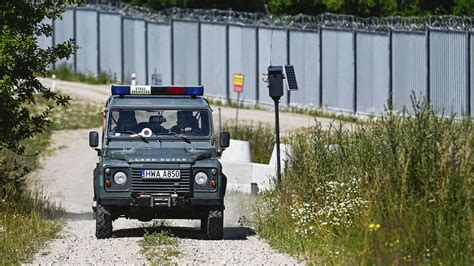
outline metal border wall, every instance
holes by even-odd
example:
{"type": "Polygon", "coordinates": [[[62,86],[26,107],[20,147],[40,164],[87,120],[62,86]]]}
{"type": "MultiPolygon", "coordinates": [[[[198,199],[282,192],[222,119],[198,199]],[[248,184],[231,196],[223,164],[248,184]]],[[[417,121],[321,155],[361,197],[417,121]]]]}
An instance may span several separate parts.
{"type": "Polygon", "coordinates": [[[362,32],[356,34],[357,74],[356,82],[357,92],[356,99],[357,113],[364,114],[372,114],[381,115],[387,106],[387,102],[389,98],[389,82],[390,78],[389,63],[389,50],[390,42],[388,33],[381,33],[377,34],[372,32],[362,32]]]}
{"type": "Polygon", "coordinates": [[[122,82],[123,80],[122,74],[123,70],[122,59],[122,17],[117,13],[99,12],[99,30],[100,34],[99,41],[100,69],[100,71],[109,75],[114,82],[122,82]]]}
{"type": "Polygon", "coordinates": [[[355,82],[354,61],[354,51],[353,47],[354,39],[354,33],[350,31],[340,31],[333,29],[322,29],[322,46],[323,60],[322,79],[322,98],[323,106],[330,110],[349,112],[353,112],[355,108],[354,98],[355,96],[354,86],[355,82]]]}
{"type": "Polygon", "coordinates": [[[97,11],[88,9],[76,9],[76,44],[80,47],[76,53],[76,71],[87,74],[95,74],[100,73],[99,64],[99,51],[97,48],[99,44],[99,21],[98,23],[99,16],[97,11]]]}
{"type": "Polygon", "coordinates": [[[200,23],[200,65],[201,83],[206,89],[205,91],[207,95],[221,97],[226,95],[227,77],[227,73],[226,68],[228,63],[226,54],[228,49],[226,40],[227,30],[227,26],[224,24],[210,23],[200,23]]]}
{"type": "Polygon", "coordinates": [[[269,65],[294,64],[300,91],[284,94],[280,105],[317,108],[360,114],[380,114],[389,103],[398,111],[412,112],[411,94],[428,101],[443,114],[474,115],[474,68],[473,39],[474,19],[470,17],[438,16],[430,17],[415,17],[361,18],[343,15],[325,14],[318,16],[268,16],[261,14],[214,10],[170,9],[157,12],[121,3],[107,5],[69,6],[62,19],[50,21],[53,29],[53,37],[37,36],[38,44],[44,48],[73,38],[80,47],[75,55],[56,64],[66,63],[75,71],[93,75],[106,72],[117,82],[129,83],[131,73],[137,73],[137,83],[189,85],[202,83],[206,88],[206,95],[229,99],[237,99],[233,89],[233,73],[245,74],[245,84],[241,99],[251,103],[274,104],[268,95],[267,84],[261,80],[269,65]]]}
{"type": "Polygon", "coordinates": [[[402,111],[405,109],[410,112],[413,110],[412,107],[411,97],[412,93],[419,99],[423,98],[427,99],[427,73],[428,69],[427,62],[427,39],[424,33],[408,32],[392,32],[392,71],[393,103],[395,110],[402,111]]]}
{"type": "Polygon", "coordinates": [[[147,83],[155,85],[171,84],[172,80],[172,74],[171,67],[172,69],[171,54],[171,26],[168,24],[158,24],[149,22],[147,27],[148,55],[148,81],[147,83]]]}
{"type": "Polygon", "coordinates": [[[467,62],[468,58],[467,53],[467,36],[465,32],[445,31],[437,31],[431,30],[430,35],[430,99],[433,106],[438,114],[455,114],[459,116],[466,114],[468,108],[467,89],[467,62]]]}
{"type": "Polygon", "coordinates": [[[241,95],[241,100],[252,103],[258,102],[258,87],[259,77],[257,73],[257,30],[255,27],[232,25],[228,26],[229,42],[229,74],[228,79],[229,95],[231,99],[236,99],[237,95],[233,90],[233,75],[236,73],[241,73],[245,75],[244,89],[241,95]],[[249,60],[253,58],[255,60],[249,60]]]}
{"type": "Polygon", "coordinates": [[[319,42],[320,38],[319,33],[314,31],[290,30],[289,33],[289,53],[290,63],[295,67],[298,86],[302,89],[299,91],[291,92],[290,99],[290,104],[303,107],[319,107],[320,99],[320,90],[319,86],[320,80],[320,46],[319,42]]]}

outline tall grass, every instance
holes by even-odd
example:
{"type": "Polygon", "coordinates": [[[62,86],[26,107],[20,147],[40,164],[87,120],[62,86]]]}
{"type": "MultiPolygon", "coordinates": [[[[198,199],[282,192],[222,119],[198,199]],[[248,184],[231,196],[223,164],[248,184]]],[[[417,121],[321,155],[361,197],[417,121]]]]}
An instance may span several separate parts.
{"type": "Polygon", "coordinates": [[[91,75],[78,72],[74,72],[67,64],[60,64],[56,69],[51,72],[56,75],[56,78],[62,80],[79,82],[91,84],[109,84],[117,82],[116,78],[112,77],[108,74],[103,72],[97,75],[91,75]]]}
{"type": "Polygon", "coordinates": [[[301,256],[314,263],[348,264],[443,264],[472,265],[474,256],[474,133],[473,122],[467,119],[462,121],[437,117],[425,103],[416,103],[414,116],[399,115],[388,112],[382,119],[369,121],[353,131],[345,131],[339,125],[324,132],[319,124],[310,131],[293,135],[290,140],[294,150],[282,182],[276,190],[268,192],[262,196],[257,209],[258,232],[275,246],[285,251],[301,256]]]}
{"type": "Polygon", "coordinates": [[[252,162],[268,164],[275,144],[274,128],[267,124],[259,123],[255,124],[251,123],[247,124],[241,123],[236,128],[234,123],[228,122],[223,125],[223,131],[227,131],[230,132],[231,138],[239,140],[249,141],[251,149],[252,162]]]}
{"type": "MultiPolygon", "coordinates": [[[[29,260],[46,240],[56,236],[61,228],[61,221],[54,219],[60,212],[49,200],[41,190],[35,189],[34,176],[28,177],[29,172],[39,167],[39,155],[47,155],[51,152],[48,147],[53,130],[100,127],[101,122],[100,107],[73,100],[70,106],[53,109],[51,116],[52,125],[45,132],[25,141],[25,156],[20,156],[5,149],[0,149],[0,265],[18,264],[29,260]]],[[[39,111],[48,104],[39,98],[37,104],[31,107],[32,112],[39,111]]]]}

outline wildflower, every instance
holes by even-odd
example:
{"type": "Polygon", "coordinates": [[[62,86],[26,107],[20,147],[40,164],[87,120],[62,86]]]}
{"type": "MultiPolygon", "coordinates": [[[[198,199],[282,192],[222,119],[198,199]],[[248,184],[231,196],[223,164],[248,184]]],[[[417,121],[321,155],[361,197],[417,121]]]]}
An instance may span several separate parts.
{"type": "Polygon", "coordinates": [[[0,226],[0,233],[5,233],[6,232],[6,228],[4,226],[0,226]]]}
{"type": "Polygon", "coordinates": [[[376,224],[372,223],[368,226],[371,232],[372,231],[376,231],[380,228],[380,224],[376,224]]]}

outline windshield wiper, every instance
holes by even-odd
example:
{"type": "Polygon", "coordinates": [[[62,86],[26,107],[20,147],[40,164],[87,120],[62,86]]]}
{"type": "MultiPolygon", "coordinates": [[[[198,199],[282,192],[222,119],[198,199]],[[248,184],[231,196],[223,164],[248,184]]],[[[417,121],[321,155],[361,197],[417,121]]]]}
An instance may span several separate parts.
{"type": "MultiPolygon", "coordinates": [[[[140,137],[142,141],[143,140],[145,143],[149,143],[148,139],[138,133],[135,132],[130,130],[118,130],[120,131],[116,131],[116,133],[127,133],[135,135],[140,137]]],[[[135,136],[130,136],[133,137],[135,136]]]]}
{"type": "Polygon", "coordinates": [[[188,137],[184,136],[185,135],[180,134],[170,131],[165,133],[160,133],[160,135],[171,135],[181,139],[187,143],[189,143],[190,145],[191,142],[188,137]]]}

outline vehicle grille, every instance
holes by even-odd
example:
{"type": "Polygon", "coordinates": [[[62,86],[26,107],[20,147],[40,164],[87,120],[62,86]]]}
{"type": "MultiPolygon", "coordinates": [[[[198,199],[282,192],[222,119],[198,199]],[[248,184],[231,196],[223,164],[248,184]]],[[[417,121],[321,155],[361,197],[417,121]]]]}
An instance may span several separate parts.
{"type": "Polygon", "coordinates": [[[192,193],[191,178],[191,170],[181,170],[181,180],[141,180],[141,169],[134,168],[132,171],[131,183],[132,193],[173,193],[175,192],[179,195],[184,195],[192,193]]]}

